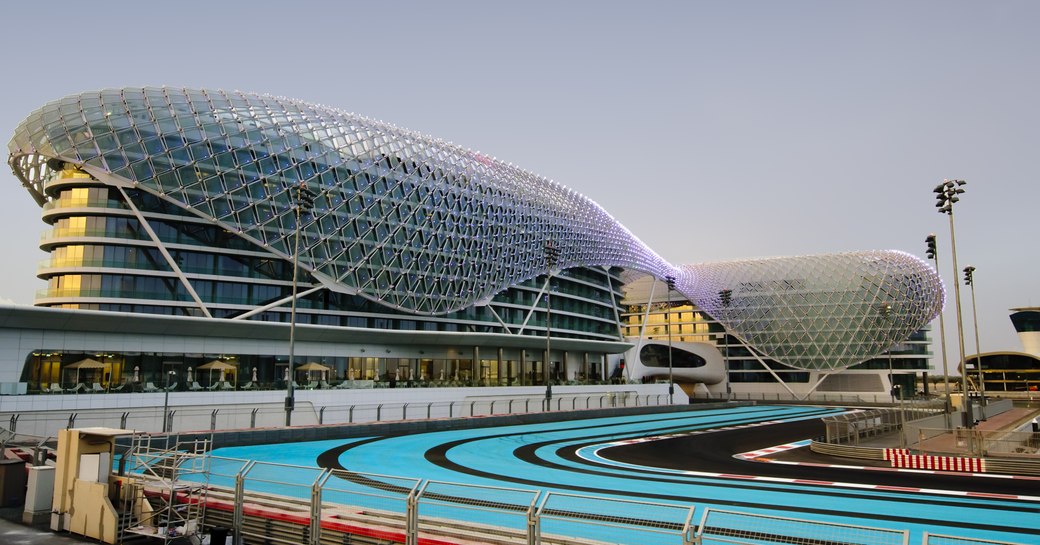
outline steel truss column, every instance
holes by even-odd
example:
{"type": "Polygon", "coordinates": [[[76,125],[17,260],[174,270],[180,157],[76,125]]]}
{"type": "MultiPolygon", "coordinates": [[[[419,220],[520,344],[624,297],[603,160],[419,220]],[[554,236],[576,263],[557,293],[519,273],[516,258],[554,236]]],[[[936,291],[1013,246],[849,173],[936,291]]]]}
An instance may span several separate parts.
{"type": "Polygon", "coordinates": [[[124,188],[117,187],[127,205],[138,221],[162,255],[182,284],[207,318],[212,318],[212,315],[195,290],[191,283],[187,278],[143,215],[129,197],[124,188]]]}

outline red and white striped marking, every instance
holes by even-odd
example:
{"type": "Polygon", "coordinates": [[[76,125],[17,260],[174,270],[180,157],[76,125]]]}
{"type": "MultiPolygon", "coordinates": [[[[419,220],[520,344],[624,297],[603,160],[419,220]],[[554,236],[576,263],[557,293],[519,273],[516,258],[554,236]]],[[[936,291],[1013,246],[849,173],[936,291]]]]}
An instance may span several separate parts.
{"type": "Polygon", "coordinates": [[[890,461],[893,467],[900,468],[923,469],[975,473],[986,473],[985,460],[980,458],[972,458],[915,454],[911,453],[908,449],[886,448],[884,452],[884,459],[890,461]]]}
{"type": "MultiPolygon", "coordinates": [[[[735,458],[746,460],[756,460],[760,458],[766,458],[770,455],[806,446],[810,444],[810,440],[800,441],[766,448],[734,455],[735,458]]],[[[763,460],[764,461],[773,461],[768,459],[763,460]]]]}

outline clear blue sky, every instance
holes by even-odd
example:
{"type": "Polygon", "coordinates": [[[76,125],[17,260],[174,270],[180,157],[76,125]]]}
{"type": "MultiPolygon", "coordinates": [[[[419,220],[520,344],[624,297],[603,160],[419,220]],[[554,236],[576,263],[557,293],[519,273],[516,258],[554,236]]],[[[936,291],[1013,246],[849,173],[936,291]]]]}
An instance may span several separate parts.
{"type": "MultiPolygon", "coordinates": [[[[351,111],[455,142],[553,179],[594,199],[672,263],[895,248],[923,256],[925,235],[939,235],[942,275],[953,292],[947,217],[934,211],[932,188],[946,177],[968,180],[967,192],[956,210],[959,266],[975,265],[982,351],[1022,349],[1008,319],[1008,308],[1039,305],[1037,240],[1040,144],[1040,1],[786,2],[482,2],[80,2],[10,3],[0,8],[0,49],[6,53],[0,119],[6,141],[26,114],[50,100],[85,90],[132,85],[209,87],[283,95],[351,111]]],[[[42,224],[38,208],[6,168],[0,188],[0,221],[5,264],[0,271],[0,300],[28,305],[43,283],[35,278],[42,224]]],[[[967,351],[974,354],[970,300],[965,292],[967,351]]],[[[948,331],[955,333],[952,294],[947,313],[948,331]]]]}

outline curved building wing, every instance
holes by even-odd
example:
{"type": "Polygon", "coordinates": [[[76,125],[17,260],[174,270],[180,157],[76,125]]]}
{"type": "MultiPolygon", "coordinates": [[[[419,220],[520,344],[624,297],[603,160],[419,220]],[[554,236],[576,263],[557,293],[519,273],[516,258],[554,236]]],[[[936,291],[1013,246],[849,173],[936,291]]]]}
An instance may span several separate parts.
{"type": "Polygon", "coordinates": [[[688,275],[699,279],[692,301],[725,325],[729,331],[770,358],[800,369],[842,369],[882,353],[934,319],[941,310],[945,295],[941,279],[928,263],[912,255],[897,251],[864,252],[723,262],[684,266],[688,275]]]}
{"type": "Polygon", "coordinates": [[[672,267],[593,201],[554,182],[473,151],[383,123],[325,107],[287,99],[236,92],[164,88],[127,88],[77,94],[44,105],[19,125],[10,144],[9,164],[54,226],[41,245],[52,253],[50,283],[59,295],[42,304],[72,307],[117,299],[135,312],[163,313],[195,304],[208,317],[207,304],[225,304],[224,317],[246,318],[284,304],[297,295],[293,259],[318,282],[298,297],[343,296],[311,312],[333,325],[348,325],[363,312],[374,320],[358,327],[386,328],[385,308],[452,321],[450,331],[491,331],[490,326],[517,336],[551,329],[532,317],[543,302],[544,287],[531,285],[541,274],[566,269],[573,275],[562,289],[561,327],[575,334],[620,340],[615,276],[637,271],[675,280],[675,288],[765,356],[804,369],[836,369],[869,359],[927,324],[942,308],[943,290],[939,277],[924,261],[896,251],[769,259],[672,267]],[[469,310],[490,307],[482,319],[469,310]],[[502,294],[526,282],[523,290],[502,294]]]}
{"type": "Polygon", "coordinates": [[[164,88],[129,88],[76,94],[48,104],[31,114],[18,128],[10,146],[12,168],[42,206],[55,160],[71,163],[107,185],[141,189],[208,220],[282,258],[292,258],[300,186],[313,194],[313,206],[301,217],[299,265],[332,290],[363,296],[388,306],[422,314],[444,314],[487,301],[502,290],[552,269],[597,265],[633,268],[659,276],[676,274],[672,268],[593,201],[561,185],[476,152],[380,122],[328,108],[287,99],[236,92],[164,88]]]}

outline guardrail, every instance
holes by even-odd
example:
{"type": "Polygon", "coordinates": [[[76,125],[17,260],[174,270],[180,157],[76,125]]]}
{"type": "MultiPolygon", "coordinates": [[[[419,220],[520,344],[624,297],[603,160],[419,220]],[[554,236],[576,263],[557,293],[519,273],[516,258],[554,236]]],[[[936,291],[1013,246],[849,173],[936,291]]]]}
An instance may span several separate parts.
{"type": "MultiPolygon", "coordinates": [[[[705,507],[695,526],[695,504],[635,501],[622,498],[571,494],[554,491],[486,486],[216,457],[211,457],[207,479],[205,528],[230,530],[235,545],[349,543],[418,545],[420,538],[429,542],[477,542],[492,545],[646,544],[678,545],[713,544],[754,545],[832,543],[855,545],[909,545],[910,530],[850,525],[705,507]]],[[[971,540],[925,533],[922,545],[998,545],[1005,542],[971,540]]],[[[141,478],[145,476],[123,474],[121,478],[141,478]]]]}
{"type": "MultiPolygon", "coordinates": [[[[522,396],[506,398],[427,402],[329,405],[316,406],[312,403],[299,401],[293,418],[296,425],[346,424],[428,419],[537,413],[546,412],[543,398],[522,396]]],[[[7,412],[0,414],[0,424],[7,421],[9,431],[41,436],[55,436],[60,429],[78,427],[107,427],[152,432],[162,432],[164,407],[139,407],[128,409],[94,409],[7,412]]],[[[194,406],[170,406],[164,409],[168,424],[166,431],[188,431],[277,427],[284,425],[284,405],[280,403],[194,406]]],[[[550,411],[657,406],[668,405],[667,394],[638,394],[629,390],[591,395],[558,395],[552,398],[550,411]]]]}

